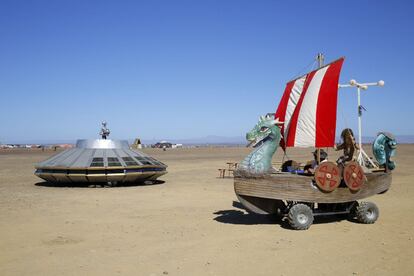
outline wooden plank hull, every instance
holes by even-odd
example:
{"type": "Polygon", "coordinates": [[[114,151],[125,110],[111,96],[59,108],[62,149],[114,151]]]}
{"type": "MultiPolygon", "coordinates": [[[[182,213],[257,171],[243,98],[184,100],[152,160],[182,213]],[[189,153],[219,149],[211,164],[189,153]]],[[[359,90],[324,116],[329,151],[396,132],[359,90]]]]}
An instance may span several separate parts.
{"type": "MultiPolygon", "coordinates": [[[[392,177],[391,173],[380,172],[366,173],[367,181],[362,185],[360,190],[353,192],[347,186],[343,185],[331,192],[324,192],[317,187],[313,180],[313,177],[309,176],[286,173],[270,174],[258,176],[250,175],[242,171],[236,171],[234,179],[234,188],[237,196],[243,198],[257,198],[315,203],[339,203],[355,201],[377,194],[385,192],[390,188],[392,177]]],[[[258,204],[256,199],[252,204],[258,204]]]]}

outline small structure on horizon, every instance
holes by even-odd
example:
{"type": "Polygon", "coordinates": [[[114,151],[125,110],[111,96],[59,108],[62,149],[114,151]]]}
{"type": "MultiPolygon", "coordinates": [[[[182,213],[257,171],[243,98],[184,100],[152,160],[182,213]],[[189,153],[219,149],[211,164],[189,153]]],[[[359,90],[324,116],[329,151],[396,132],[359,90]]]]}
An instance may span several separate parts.
{"type": "Polygon", "coordinates": [[[154,144],[150,146],[153,148],[160,148],[164,149],[169,148],[181,148],[184,146],[181,144],[174,144],[170,142],[165,141],[161,141],[154,144]]]}
{"type": "Polygon", "coordinates": [[[131,148],[136,149],[142,149],[142,144],[140,138],[136,138],[134,141],[134,142],[131,146],[131,148]]]}

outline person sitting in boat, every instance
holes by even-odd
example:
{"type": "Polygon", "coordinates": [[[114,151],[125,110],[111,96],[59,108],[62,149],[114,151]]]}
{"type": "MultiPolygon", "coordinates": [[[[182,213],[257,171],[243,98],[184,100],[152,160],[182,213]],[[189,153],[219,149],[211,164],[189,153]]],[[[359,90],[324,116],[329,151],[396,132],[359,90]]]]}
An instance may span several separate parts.
{"type": "MultiPolygon", "coordinates": [[[[310,161],[304,168],[304,172],[307,174],[314,174],[314,172],[316,168],[318,165],[318,150],[316,150],[313,152],[314,160],[310,161]]],[[[320,163],[327,161],[328,154],[322,149],[320,149],[320,163]]]]}
{"type": "Polygon", "coordinates": [[[296,161],[292,160],[287,160],[282,164],[281,169],[282,172],[289,172],[294,173],[299,171],[300,170],[300,166],[299,165],[296,161]]]}
{"type": "Polygon", "coordinates": [[[338,164],[344,164],[345,162],[352,161],[355,150],[359,148],[355,141],[354,135],[352,129],[348,128],[346,128],[342,131],[341,135],[342,143],[343,144],[337,145],[336,144],[334,148],[336,151],[343,150],[343,156],[340,157],[337,161],[338,164]]]}

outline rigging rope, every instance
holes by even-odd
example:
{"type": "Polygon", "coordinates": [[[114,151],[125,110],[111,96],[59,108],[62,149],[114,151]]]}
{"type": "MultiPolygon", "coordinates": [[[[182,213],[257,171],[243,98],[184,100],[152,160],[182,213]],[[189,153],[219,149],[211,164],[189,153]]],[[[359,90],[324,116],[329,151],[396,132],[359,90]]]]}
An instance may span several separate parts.
{"type": "MultiPolygon", "coordinates": [[[[338,104],[338,109],[340,113],[341,120],[343,121],[345,128],[349,128],[348,123],[348,122],[345,115],[344,116],[344,112],[342,108],[339,108],[340,106],[339,102],[338,104]]],[[[339,137],[338,136],[339,140],[338,142],[340,143],[341,142],[341,138],[339,137]]]]}
{"type": "Polygon", "coordinates": [[[310,68],[311,72],[315,66],[317,62],[315,59],[312,59],[312,61],[297,73],[292,79],[295,79],[303,75],[305,73],[303,72],[308,72],[310,68]]]}

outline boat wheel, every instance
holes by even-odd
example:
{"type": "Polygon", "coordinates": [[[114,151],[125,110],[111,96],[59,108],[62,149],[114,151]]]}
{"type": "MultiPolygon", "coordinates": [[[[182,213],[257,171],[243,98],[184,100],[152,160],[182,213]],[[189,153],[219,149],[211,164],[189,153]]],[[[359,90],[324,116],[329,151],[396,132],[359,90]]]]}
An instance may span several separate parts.
{"type": "Polygon", "coordinates": [[[358,191],[361,187],[365,181],[365,176],[362,167],[357,163],[358,162],[352,161],[348,163],[347,163],[344,168],[344,172],[343,177],[344,175],[344,180],[349,189],[353,191],[358,191]]]}
{"type": "Polygon", "coordinates": [[[315,170],[314,178],[317,185],[320,189],[326,192],[330,192],[336,189],[339,185],[341,180],[340,177],[340,171],[338,167],[335,163],[331,162],[322,162],[315,170]]]}
{"type": "Polygon", "coordinates": [[[287,216],[289,224],[293,229],[298,230],[306,230],[312,225],[314,218],[312,209],[308,206],[304,204],[296,204],[290,208],[288,213],[287,216]]]}
{"type": "Polygon", "coordinates": [[[364,224],[372,224],[378,219],[379,215],[379,210],[377,206],[374,203],[370,202],[361,202],[356,208],[355,212],[356,214],[357,221],[364,224]]]}

